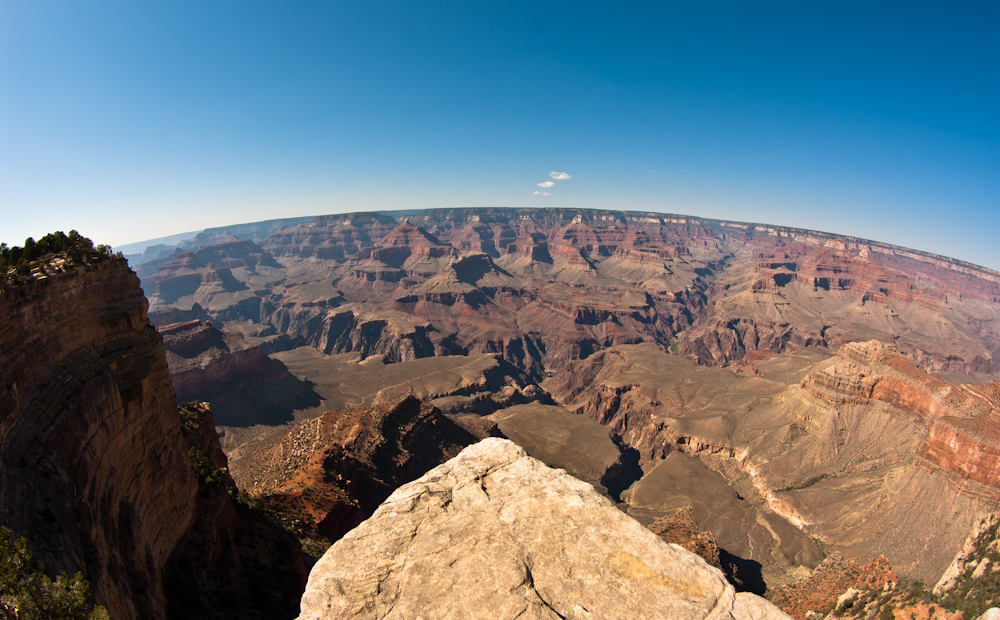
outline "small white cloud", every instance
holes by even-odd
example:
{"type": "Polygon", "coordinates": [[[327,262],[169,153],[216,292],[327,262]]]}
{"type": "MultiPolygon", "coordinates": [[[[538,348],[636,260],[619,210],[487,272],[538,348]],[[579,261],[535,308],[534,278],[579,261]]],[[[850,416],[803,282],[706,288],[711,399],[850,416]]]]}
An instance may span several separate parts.
{"type": "Polygon", "coordinates": [[[573,178],[571,175],[565,172],[559,172],[553,171],[549,173],[550,177],[557,180],[567,180],[573,178]]]}
{"type": "Polygon", "coordinates": [[[532,193],[535,195],[550,196],[553,195],[549,192],[541,192],[537,190],[532,193]]]}
{"type": "Polygon", "coordinates": [[[547,188],[553,187],[556,184],[552,181],[547,181],[536,184],[538,187],[547,188]]]}

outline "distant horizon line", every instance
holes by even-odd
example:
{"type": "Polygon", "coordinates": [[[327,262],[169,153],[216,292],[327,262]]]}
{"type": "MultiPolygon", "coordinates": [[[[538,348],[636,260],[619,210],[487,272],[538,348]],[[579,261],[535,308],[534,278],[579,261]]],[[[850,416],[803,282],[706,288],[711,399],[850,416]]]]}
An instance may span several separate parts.
{"type": "Polygon", "coordinates": [[[220,226],[216,226],[155,238],[111,246],[116,252],[120,250],[124,254],[135,254],[144,252],[147,248],[158,244],[175,245],[208,231],[223,231],[230,227],[259,225],[284,220],[296,220],[302,223],[320,218],[355,215],[360,214],[413,215],[431,211],[481,211],[490,210],[568,212],[603,212],[652,216],[690,219],[699,224],[703,221],[726,227],[745,229],[751,225],[756,231],[770,234],[777,232],[820,235],[849,241],[858,244],[896,249],[912,252],[927,258],[941,260],[985,271],[1000,277],[1000,271],[969,261],[914,248],[857,236],[776,224],[699,216],[668,212],[650,211],[635,211],[619,209],[605,209],[585,207],[514,207],[490,206],[486,207],[433,207],[417,209],[392,209],[353,211],[315,215],[283,217],[247,222],[238,222],[220,226]]]}

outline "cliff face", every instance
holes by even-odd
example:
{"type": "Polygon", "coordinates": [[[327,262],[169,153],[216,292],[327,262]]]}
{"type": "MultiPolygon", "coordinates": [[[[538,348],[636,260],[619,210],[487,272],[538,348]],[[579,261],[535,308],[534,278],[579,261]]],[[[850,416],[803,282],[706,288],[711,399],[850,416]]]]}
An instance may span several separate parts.
{"type": "Polygon", "coordinates": [[[211,402],[216,424],[246,427],[253,424],[278,424],[291,420],[291,409],[319,405],[319,400],[303,382],[289,374],[288,369],[279,361],[268,357],[260,348],[247,344],[241,334],[221,332],[208,323],[199,321],[187,321],[161,326],[158,330],[163,337],[169,370],[178,401],[204,400],[211,402]]]}
{"type": "Polygon", "coordinates": [[[160,571],[195,518],[195,498],[198,487],[187,460],[161,341],[146,319],[146,303],[137,278],[122,261],[112,261],[26,284],[0,294],[0,441],[0,521],[36,546],[35,552],[47,570],[83,571],[93,586],[96,600],[107,607],[112,618],[163,618],[165,603],[160,571]]]}
{"type": "Polygon", "coordinates": [[[138,280],[123,261],[112,260],[26,283],[0,294],[0,442],[0,523],[27,539],[46,573],[81,571],[92,584],[95,599],[116,619],[293,617],[305,574],[299,543],[249,509],[231,500],[232,484],[208,408],[193,420],[183,421],[176,408],[161,337],[147,321],[145,301],[138,280]],[[200,463],[202,472],[213,472],[214,486],[196,478],[192,465],[200,463]]]}
{"type": "Polygon", "coordinates": [[[216,434],[212,410],[207,403],[187,403],[180,408],[185,443],[192,458],[198,462],[199,489],[195,505],[196,519],[163,568],[164,586],[167,598],[167,616],[172,619],[198,618],[207,620],[292,618],[298,612],[297,601],[304,587],[307,571],[299,542],[290,534],[277,527],[262,513],[232,499],[233,481],[225,472],[228,464],[216,434]]]}

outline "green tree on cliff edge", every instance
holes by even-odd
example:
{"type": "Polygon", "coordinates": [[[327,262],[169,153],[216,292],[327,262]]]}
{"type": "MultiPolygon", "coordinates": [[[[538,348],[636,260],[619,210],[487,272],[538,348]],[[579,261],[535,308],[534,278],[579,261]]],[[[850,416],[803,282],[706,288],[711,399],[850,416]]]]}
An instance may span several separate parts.
{"type": "Polygon", "coordinates": [[[108,620],[108,613],[104,607],[91,605],[90,585],[79,572],[71,577],[61,572],[54,581],[37,569],[34,558],[24,539],[14,540],[9,529],[0,526],[0,618],[7,620],[108,620]]]}
{"type": "Polygon", "coordinates": [[[93,241],[79,234],[76,230],[72,230],[68,235],[60,231],[46,235],[37,241],[30,237],[26,239],[23,247],[15,246],[9,247],[4,243],[0,243],[0,291],[7,285],[15,285],[30,278],[33,268],[38,267],[44,272],[46,262],[53,257],[61,257],[65,262],[65,266],[95,263],[114,258],[110,246],[100,245],[95,247],[93,241]]]}

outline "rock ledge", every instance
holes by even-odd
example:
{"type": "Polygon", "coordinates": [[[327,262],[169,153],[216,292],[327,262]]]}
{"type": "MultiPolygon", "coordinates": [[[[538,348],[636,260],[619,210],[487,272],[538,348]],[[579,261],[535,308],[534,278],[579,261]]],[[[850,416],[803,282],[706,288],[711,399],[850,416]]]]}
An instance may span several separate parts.
{"type": "Polygon", "coordinates": [[[607,619],[688,618],[784,619],[788,617],[763,599],[749,594],[736,594],[720,572],[680,546],[668,544],[620,511],[589,485],[527,456],[521,448],[506,440],[489,437],[413,482],[398,488],[377,510],[374,515],[332,546],[312,570],[302,601],[301,620],[344,618],[485,618],[510,619],[603,618],[607,619]]]}

